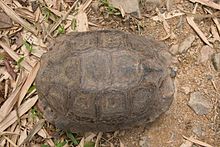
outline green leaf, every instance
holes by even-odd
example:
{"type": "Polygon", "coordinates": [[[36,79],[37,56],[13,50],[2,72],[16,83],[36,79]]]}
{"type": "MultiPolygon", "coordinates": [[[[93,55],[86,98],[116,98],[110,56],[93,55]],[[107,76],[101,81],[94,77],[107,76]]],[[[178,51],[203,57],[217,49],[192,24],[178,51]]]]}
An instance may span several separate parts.
{"type": "Polygon", "coordinates": [[[62,25],[61,24],[58,28],[58,34],[64,34],[65,32],[64,26],[62,25]]]}
{"type": "Polygon", "coordinates": [[[71,24],[72,30],[76,30],[77,25],[77,21],[74,17],[71,24]]]}
{"type": "Polygon", "coordinates": [[[24,56],[20,57],[21,58],[17,61],[17,65],[20,67],[22,65],[20,65],[23,60],[24,60],[24,56]]]}
{"type": "Polygon", "coordinates": [[[33,118],[37,116],[38,114],[38,112],[36,108],[34,106],[31,110],[31,113],[33,118]]]}
{"type": "Polygon", "coordinates": [[[84,147],[94,147],[95,145],[95,143],[93,142],[86,142],[84,145],[84,147]]]}
{"type": "Polygon", "coordinates": [[[59,141],[55,143],[55,147],[63,147],[67,142],[66,141],[60,142],[59,141]]]}
{"type": "Polygon", "coordinates": [[[25,41],[24,44],[26,48],[29,52],[32,52],[33,51],[33,47],[29,42],[25,41]]]}
{"type": "Polygon", "coordinates": [[[32,92],[32,91],[36,89],[36,86],[34,85],[32,85],[28,90],[27,92],[28,94],[32,92]]]}
{"type": "Polygon", "coordinates": [[[66,131],[66,133],[67,137],[71,140],[74,145],[78,145],[79,144],[75,137],[74,136],[72,132],[68,131],[66,131]]]}
{"type": "Polygon", "coordinates": [[[49,145],[47,145],[43,144],[43,145],[40,146],[42,147],[49,147],[49,145]]]}

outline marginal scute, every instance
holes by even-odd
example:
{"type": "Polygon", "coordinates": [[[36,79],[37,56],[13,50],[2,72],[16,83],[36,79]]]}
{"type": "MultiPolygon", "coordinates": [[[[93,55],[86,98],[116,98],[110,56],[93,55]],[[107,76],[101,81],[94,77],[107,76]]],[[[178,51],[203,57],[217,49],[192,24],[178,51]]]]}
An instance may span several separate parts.
{"type": "Polygon", "coordinates": [[[145,124],[153,121],[168,109],[172,102],[174,90],[173,81],[170,77],[169,72],[168,63],[161,53],[166,51],[166,46],[162,43],[147,37],[142,37],[115,30],[100,30],[102,31],[79,32],[70,33],[58,38],[51,50],[42,56],[41,67],[36,78],[36,85],[39,96],[39,100],[45,106],[43,112],[47,120],[54,124],[59,128],[76,132],[95,131],[114,131],[132,127],[141,124],[145,124]]]}

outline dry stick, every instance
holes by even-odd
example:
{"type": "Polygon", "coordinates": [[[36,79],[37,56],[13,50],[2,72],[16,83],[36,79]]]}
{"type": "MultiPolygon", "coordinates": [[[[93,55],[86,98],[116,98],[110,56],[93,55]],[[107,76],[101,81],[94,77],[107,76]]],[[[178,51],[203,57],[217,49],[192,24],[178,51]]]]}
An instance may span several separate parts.
{"type": "MultiPolygon", "coordinates": [[[[219,36],[220,34],[220,24],[217,18],[215,17],[212,18],[214,22],[215,23],[218,30],[219,36]]],[[[205,9],[209,14],[213,15],[213,14],[210,10],[206,9],[205,9]]]]}
{"type": "Polygon", "coordinates": [[[189,138],[185,136],[183,136],[184,138],[196,144],[206,147],[214,147],[206,143],[193,138],[189,138]]]}
{"type": "Polygon", "coordinates": [[[75,2],[65,14],[65,15],[58,20],[51,28],[47,34],[44,38],[45,41],[47,37],[47,36],[51,35],[52,32],[56,29],[57,29],[57,28],[62,22],[63,21],[66,19],[70,12],[71,12],[78,2],[78,0],[76,1],[75,2]]]}
{"type": "Polygon", "coordinates": [[[196,32],[199,36],[205,43],[211,47],[213,47],[213,45],[209,43],[208,39],[206,38],[204,34],[198,27],[194,21],[194,18],[190,16],[187,16],[186,18],[189,24],[196,32]]]}
{"type": "Polygon", "coordinates": [[[201,4],[215,9],[220,10],[220,5],[217,4],[210,0],[188,0],[194,3],[196,3],[196,2],[201,4]]]}
{"type": "Polygon", "coordinates": [[[14,12],[10,7],[5,4],[4,3],[2,0],[0,0],[0,6],[9,17],[13,20],[18,23],[23,27],[34,34],[35,35],[39,34],[38,33],[38,32],[33,25],[32,25],[23,19],[14,12]]]}

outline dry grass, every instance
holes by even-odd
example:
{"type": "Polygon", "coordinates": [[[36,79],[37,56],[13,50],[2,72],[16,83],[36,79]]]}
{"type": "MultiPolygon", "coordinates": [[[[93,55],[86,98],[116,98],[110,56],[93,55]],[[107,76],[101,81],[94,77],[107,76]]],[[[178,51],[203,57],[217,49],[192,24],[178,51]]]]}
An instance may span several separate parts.
{"type": "MultiPolygon", "coordinates": [[[[3,97],[0,97],[0,146],[40,146],[45,147],[50,146],[63,147],[61,146],[97,147],[102,143],[112,147],[117,145],[123,147],[125,146],[120,139],[116,139],[116,145],[111,141],[102,138],[103,134],[101,132],[96,134],[92,133],[88,133],[83,136],[78,136],[77,134],[69,133],[58,135],[59,137],[55,137],[58,131],[45,121],[39,111],[35,108],[38,98],[34,82],[37,72],[40,67],[40,59],[43,53],[47,52],[51,40],[61,34],[77,31],[88,31],[90,26],[97,27],[100,25],[89,22],[88,13],[93,2],[97,4],[97,1],[87,0],[83,2],[79,0],[56,0],[52,1],[48,0],[30,1],[6,1],[0,0],[0,7],[4,12],[5,18],[8,17],[13,21],[8,21],[10,27],[6,28],[0,25],[0,57],[2,61],[0,68],[0,76],[1,87],[0,91],[4,91],[3,97]]],[[[171,11],[165,15],[161,14],[159,10],[156,11],[156,15],[150,16],[152,20],[162,22],[167,35],[161,39],[163,40],[172,39],[176,37],[168,23],[167,20],[175,17],[186,16],[188,23],[205,43],[211,47],[213,47],[213,45],[200,29],[194,20],[194,17],[196,13],[196,6],[193,13],[185,12],[179,9],[176,11],[171,11]]],[[[206,11],[211,15],[212,15],[214,10],[220,10],[220,5],[208,1],[212,0],[188,0],[194,3],[206,5],[206,11]]],[[[213,14],[212,18],[216,27],[213,28],[213,34],[219,40],[220,27],[218,19],[213,14]]],[[[196,144],[203,146],[211,147],[211,145],[197,140],[196,139],[184,137],[186,139],[196,144]]],[[[125,13],[123,9],[118,10],[124,17],[125,13]]],[[[120,19],[124,19],[120,16],[116,16],[120,19]]],[[[215,119],[220,119],[217,115],[215,119]]],[[[219,113],[218,109],[215,113],[219,113]]],[[[220,120],[216,120],[219,124],[220,120]]]]}

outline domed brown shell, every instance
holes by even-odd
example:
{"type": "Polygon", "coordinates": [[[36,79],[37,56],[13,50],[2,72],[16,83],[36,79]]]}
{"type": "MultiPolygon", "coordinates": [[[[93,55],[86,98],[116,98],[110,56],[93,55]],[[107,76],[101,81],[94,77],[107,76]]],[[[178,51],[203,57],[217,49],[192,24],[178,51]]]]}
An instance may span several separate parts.
{"type": "Polygon", "coordinates": [[[41,66],[36,79],[36,85],[40,101],[43,105],[43,111],[47,119],[58,127],[65,130],[71,130],[76,132],[95,131],[112,131],[131,127],[140,124],[145,124],[152,121],[169,108],[173,99],[173,95],[174,91],[173,82],[170,76],[167,59],[163,55],[166,48],[164,44],[147,37],[143,37],[126,33],[121,31],[113,30],[103,30],[101,31],[96,31],[73,33],[57,38],[50,51],[43,55],[41,62],[41,66]]]}

